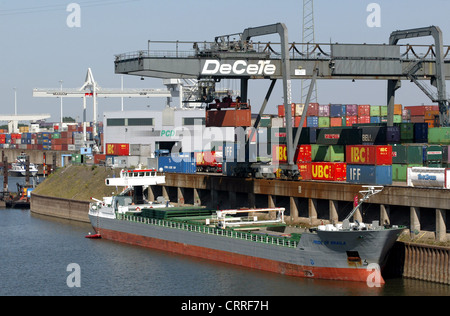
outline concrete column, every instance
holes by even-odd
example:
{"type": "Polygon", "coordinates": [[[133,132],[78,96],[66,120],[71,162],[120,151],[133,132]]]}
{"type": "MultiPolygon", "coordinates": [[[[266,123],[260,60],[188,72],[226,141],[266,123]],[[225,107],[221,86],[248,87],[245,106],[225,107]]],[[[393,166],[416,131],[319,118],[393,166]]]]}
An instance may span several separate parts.
{"type": "Polygon", "coordinates": [[[290,214],[291,220],[297,220],[299,216],[298,211],[298,199],[294,197],[290,197],[290,214]]]}
{"type": "Polygon", "coordinates": [[[149,186],[148,189],[147,199],[150,201],[154,201],[156,200],[154,192],[152,186],[149,186]]]}
{"type": "Polygon", "coordinates": [[[381,204],[380,207],[380,225],[388,224],[388,225],[390,224],[389,213],[389,206],[387,206],[383,204],[381,204]]]}
{"type": "Polygon", "coordinates": [[[447,236],[446,229],[447,231],[446,224],[446,210],[440,209],[436,209],[436,241],[442,242],[446,242],[447,240],[447,236]]]}
{"type": "Polygon", "coordinates": [[[232,191],[228,191],[229,195],[229,204],[231,209],[235,209],[237,204],[236,201],[236,192],[232,191]]]}
{"type": "Polygon", "coordinates": [[[308,201],[308,212],[309,216],[310,224],[314,224],[317,219],[317,201],[318,200],[309,198],[308,201]]]}
{"type": "Polygon", "coordinates": [[[248,196],[249,208],[256,208],[256,203],[255,194],[253,193],[248,193],[248,196]]]}
{"type": "Polygon", "coordinates": [[[164,184],[162,187],[162,193],[163,197],[167,200],[170,200],[167,187],[164,184]]]}
{"type": "Polygon", "coordinates": [[[184,188],[177,187],[177,195],[178,205],[184,205],[185,203],[184,192],[184,188]]]}
{"type": "Polygon", "coordinates": [[[410,232],[412,236],[412,237],[419,232],[421,227],[420,224],[420,208],[416,207],[410,207],[410,232]]]}
{"type": "Polygon", "coordinates": [[[193,197],[194,205],[199,206],[201,205],[201,201],[200,196],[198,189],[194,188],[193,191],[193,197]]]}
{"type": "Polygon", "coordinates": [[[329,218],[331,223],[335,224],[337,223],[339,219],[338,218],[338,214],[337,210],[338,206],[338,202],[333,200],[329,200],[329,218]]]}
{"type": "Polygon", "coordinates": [[[276,202],[276,196],[270,195],[268,195],[268,208],[273,208],[277,206],[275,206],[276,202]]]}

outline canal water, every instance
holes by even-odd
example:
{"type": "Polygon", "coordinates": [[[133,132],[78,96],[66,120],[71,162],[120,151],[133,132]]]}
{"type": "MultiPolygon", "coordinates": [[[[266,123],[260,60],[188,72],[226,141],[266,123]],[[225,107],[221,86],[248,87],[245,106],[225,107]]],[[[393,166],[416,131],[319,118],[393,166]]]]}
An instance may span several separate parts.
{"type": "Polygon", "coordinates": [[[92,296],[96,295],[115,296],[147,295],[152,296],[325,296],[426,296],[431,295],[446,296],[450,295],[450,286],[400,278],[387,280],[382,288],[372,287],[356,282],[313,280],[291,277],[193,258],[110,241],[102,239],[88,239],[84,236],[93,230],[89,224],[36,215],[29,210],[11,209],[0,209],[0,296],[92,296]]]}

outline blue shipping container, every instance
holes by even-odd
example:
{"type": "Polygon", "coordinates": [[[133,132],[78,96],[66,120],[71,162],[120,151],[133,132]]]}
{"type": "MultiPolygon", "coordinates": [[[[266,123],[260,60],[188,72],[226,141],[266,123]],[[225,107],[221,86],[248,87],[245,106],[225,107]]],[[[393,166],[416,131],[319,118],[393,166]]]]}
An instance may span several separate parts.
{"type": "Polygon", "coordinates": [[[370,123],[381,123],[381,118],[378,116],[371,116],[370,119],[370,123]]]}
{"type": "Polygon", "coordinates": [[[392,165],[382,165],[378,166],[372,165],[351,165],[347,164],[347,182],[352,183],[363,184],[384,185],[388,185],[392,184],[392,165]]]}
{"type": "Polygon", "coordinates": [[[311,116],[307,117],[307,127],[318,127],[318,117],[314,116],[311,116]]]}
{"type": "Polygon", "coordinates": [[[345,105],[337,104],[331,104],[330,107],[330,117],[345,117],[346,115],[346,109],[345,105]]]}
{"type": "Polygon", "coordinates": [[[428,141],[428,123],[414,123],[414,142],[417,143],[427,143],[428,141]]]}
{"type": "Polygon", "coordinates": [[[185,153],[173,154],[169,156],[162,156],[158,157],[158,170],[162,169],[164,173],[165,172],[180,173],[196,173],[196,162],[193,151],[192,153],[185,153]]]}

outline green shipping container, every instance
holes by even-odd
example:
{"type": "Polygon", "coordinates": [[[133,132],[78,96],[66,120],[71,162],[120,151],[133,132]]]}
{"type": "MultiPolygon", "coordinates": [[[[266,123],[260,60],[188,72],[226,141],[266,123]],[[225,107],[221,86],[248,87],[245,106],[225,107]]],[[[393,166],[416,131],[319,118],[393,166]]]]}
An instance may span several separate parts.
{"type": "Polygon", "coordinates": [[[392,179],[393,181],[406,182],[407,178],[407,168],[410,167],[419,167],[423,165],[419,164],[392,164],[392,179]]]}
{"type": "Polygon", "coordinates": [[[442,146],[436,145],[428,145],[426,149],[426,161],[428,162],[433,161],[438,162],[442,162],[443,158],[443,150],[442,146]]]}
{"type": "Polygon", "coordinates": [[[433,144],[450,144],[450,127],[437,127],[435,128],[429,128],[428,131],[428,143],[433,144]]]}
{"type": "Polygon", "coordinates": [[[400,115],[394,115],[393,118],[393,122],[396,123],[401,123],[402,121],[402,116],[400,115]]]}
{"type": "Polygon", "coordinates": [[[412,123],[400,123],[400,138],[401,142],[413,142],[414,138],[414,124],[412,123]]]}
{"type": "Polygon", "coordinates": [[[318,120],[318,127],[330,127],[330,118],[328,117],[319,117],[318,120]]]}
{"type": "Polygon", "coordinates": [[[392,153],[393,157],[392,162],[394,164],[418,164],[423,165],[423,147],[420,145],[412,145],[392,144],[392,153]]]}
{"type": "Polygon", "coordinates": [[[54,132],[53,134],[52,132],[52,137],[50,138],[54,139],[58,139],[61,138],[61,134],[58,132],[54,132]]]}
{"type": "Polygon", "coordinates": [[[380,116],[387,116],[387,106],[380,106],[380,116]]]}
{"type": "Polygon", "coordinates": [[[370,116],[381,116],[380,113],[380,106],[372,105],[370,107],[370,116]]]}
{"type": "Polygon", "coordinates": [[[323,145],[311,144],[311,155],[312,161],[317,162],[345,162],[345,145],[323,145]]]}

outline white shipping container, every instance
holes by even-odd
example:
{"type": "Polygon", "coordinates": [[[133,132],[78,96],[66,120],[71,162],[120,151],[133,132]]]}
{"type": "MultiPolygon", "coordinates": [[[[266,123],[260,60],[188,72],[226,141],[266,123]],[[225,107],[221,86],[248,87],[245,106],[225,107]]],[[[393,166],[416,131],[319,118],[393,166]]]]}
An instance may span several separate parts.
{"type": "Polygon", "coordinates": [[[409,167],[407,170],[407,186],[418,187],[439,188],[446,189],[450,189],[450,168],[439,168],[417,167],[409,167]]]}

